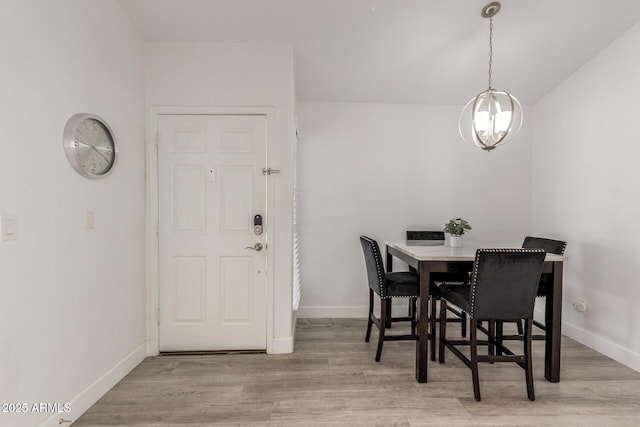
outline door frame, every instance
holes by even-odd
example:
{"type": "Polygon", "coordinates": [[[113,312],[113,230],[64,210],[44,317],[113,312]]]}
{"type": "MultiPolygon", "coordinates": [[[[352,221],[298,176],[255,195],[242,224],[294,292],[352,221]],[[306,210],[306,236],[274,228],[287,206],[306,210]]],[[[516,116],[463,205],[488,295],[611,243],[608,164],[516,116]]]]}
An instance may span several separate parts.
{"type": "MultiPolygon", "coordinates": [[[[146,347],[148,356],[155,356],[159,354],[159,241],[157,233],[157,226],[159,217],[158,154],[156,143],[156,133],[159,117],[163,115],[243,115],[264,116],[266,120],[266,163],[263,167],[268,167],[269,162],[272,157],[271,153],[273,137],[274,121],[274,108],[257,106],[236,107],[214,106],[150,106],[148,115],[146,136],[146,270],[146,347]]],[[[266,296],[267,311],[266,334],[266,353],[272,353],[274,346],[274,255],[273,238],[275,234],[274,223],[274,185],[273,180],[266,176],[266,249],[267,253],[266,296]]]]}

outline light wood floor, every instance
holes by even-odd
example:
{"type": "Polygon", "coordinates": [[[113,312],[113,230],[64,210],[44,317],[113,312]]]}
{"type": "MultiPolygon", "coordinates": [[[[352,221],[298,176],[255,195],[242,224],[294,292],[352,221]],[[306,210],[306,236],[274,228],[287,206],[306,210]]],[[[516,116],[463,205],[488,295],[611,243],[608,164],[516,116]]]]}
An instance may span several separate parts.
{"type": "Polygon", "coordinates": [[[551,384],[543,378],[543,341],[534,341],[535,403],[527,400],[523,370],[512,363],[481,364],[480,371],[482,402],[473,399],[470,371],[449,352],[445,364],[429,363],[429,383],[419,384],[414,381],[415,346],[413,342],[385,342],[381,363],[374,362],[376,332],[369,343],[364,342],[365,320],[353,319],[300,319],[297,326],[295,352],[288,355],[163,356],[147,359],[73,424],[78,427],[109,425],[132,426],[401,426],[640,426],[640,374],[563,336],[561,383],[551,384]]]}

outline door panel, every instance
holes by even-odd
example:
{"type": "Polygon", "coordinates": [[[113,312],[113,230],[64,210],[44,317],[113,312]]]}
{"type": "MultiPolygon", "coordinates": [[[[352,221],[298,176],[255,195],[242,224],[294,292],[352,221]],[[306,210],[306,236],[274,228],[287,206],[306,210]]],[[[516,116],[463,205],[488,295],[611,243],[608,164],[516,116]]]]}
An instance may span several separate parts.
{"type": "Polygon", "coordinates": [[[221,296],[220,301],[221,305],[220,310],[223,313],[221,322],[226,323],[250,322],[251,318],[251,312],[249,304],[247,302],[252,300],[250,296],[252,287],[253,270],[254,270],[252,257],[221,257],[221,296]]]}
{"type": "Polygon", "coordinates": [[[222,233],[233,233],[238,232],[245,233],[249,232],[252,227],[250,221],[253,215],[247,217],[253,210],[253,192],[252,187],[254,169],[248,166],[233,166],[229,167],[222,167],[220,171],[220,187],[221,219],[220,221],[222,233]]]}
{"type": "Polygon", "coordinates": [[[183,257],[177,256],[173,258],[174,264],[174,273],[173,288],[176,292],[173,296],[175,303],[175,318],[172,320],[176,323],[195,323],[204,324],[206,320],[205,314],[206,312],[206,257],[183,257]]]}
{"type": "Polygon", "coordinates": [[[261,116],[197,115],[160,115],[158,124],[159,252],[160,320],[159,341],[161,351],[266,349],[266,248],[258,252],[252,249],[257,242],[266,247],[266,235],[254,235],[253,217],[258,214],[266,216],[266,178],[261,172],[266,163],[266,118],[261,116]]]}
{"type": "Polygon", "coordinates": [[[196,232],[206,233],[206,199],[205,182],[204,178],[205,174],[205,167],[201,165],[173,165],[172,184],[173,193],[172,198],[173,206],[172,221],[174,233],[179,232],[198,231],[196,232]]]}

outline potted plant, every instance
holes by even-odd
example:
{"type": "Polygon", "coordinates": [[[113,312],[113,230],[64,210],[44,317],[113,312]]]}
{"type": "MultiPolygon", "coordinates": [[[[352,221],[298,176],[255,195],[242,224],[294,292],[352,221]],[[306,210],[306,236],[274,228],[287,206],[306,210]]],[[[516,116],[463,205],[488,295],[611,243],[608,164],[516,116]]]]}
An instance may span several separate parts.
{"type": "Polygon", "coordinates": [[[444,227],[443,231],[450,234],[450,247],[461,247],[461,236],[467,231],[471,230],[472,228],[469,223],[465,220],[460,218],[456,218],[450,220],[444,227]]]}

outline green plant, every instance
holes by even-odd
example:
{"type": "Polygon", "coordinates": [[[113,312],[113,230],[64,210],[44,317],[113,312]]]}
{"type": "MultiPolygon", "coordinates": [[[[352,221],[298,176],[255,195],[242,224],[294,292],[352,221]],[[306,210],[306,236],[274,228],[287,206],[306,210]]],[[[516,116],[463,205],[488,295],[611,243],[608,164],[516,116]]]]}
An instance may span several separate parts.
{"type": "Polygon", "coordinates": [[[448,233],[453,236],[459,236],[463,235],[467,231],[473,229],[466,220],[460,218],[456,218],[450,220],[445,226],[443,230],[444,232],[448,233]]]}

